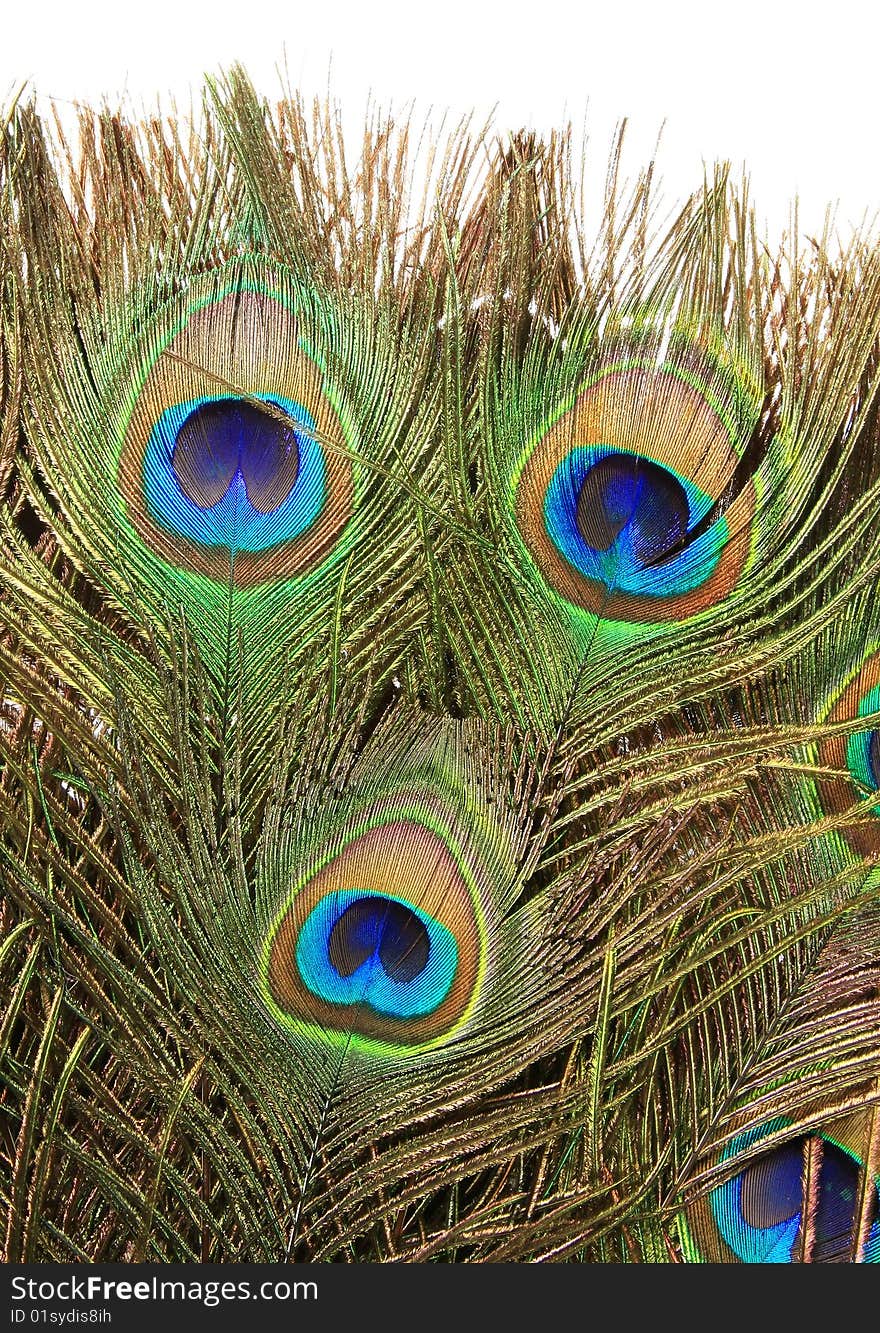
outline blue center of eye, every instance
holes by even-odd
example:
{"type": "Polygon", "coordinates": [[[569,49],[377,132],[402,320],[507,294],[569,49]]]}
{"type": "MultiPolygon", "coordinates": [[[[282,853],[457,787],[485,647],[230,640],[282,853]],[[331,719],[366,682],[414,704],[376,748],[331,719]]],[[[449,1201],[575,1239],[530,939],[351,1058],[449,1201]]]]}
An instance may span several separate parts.
{"type": "Polygon", "coordinates": [[[379,896],[368,896],[353,902],[341,915],[330,933],[328,944],[329,959],[339,976],[344,978],[352,976],[369,958],[376,956],[387,977],[399,982],[408,982],[423,973],[428,963],[430,948],[430,938],[426,927],[416,914],[403,903],[379,896]]]}
{"type": "Polygon", "coordinates": [[[670,472],[647,459],[632,454],[612,453],[601,458],[590,467],[580,486],[576,510],[576,525],[585,542],[596,551],[608,551],[625,531],[634,560],[644,567],[662,560],[680,544],[687,533],[689,517],[688,498],[683,486],[670,472]]]}
{"type": "Polygon", "coordinates": [[[403,1019],[432,1013],[450,993],[458,968],[458,946],[453,932],[428,913],[399,897],[362,890],[336,890],[320,898],[301,926],[296,947],[296,961],[300,977],[309,991],[331,1004],[363,1004],[382,1014],[403,1019]]]}
{"type": "MultiPolygon", "coordinates": [[[[812,1257],[817,1261],[844,1261],[849,1259],[854,1237],[854,1229],[858,1221],[858,1205],[860,1185],[859,1165],[846,1153],[826,1141],[823,1148],[818,1207],[814,1223],[815,1237],[812,1257]]],[[[877,1193],[875,1188],[869,1204],[869,1219],[872,1223],[877,1217],[877,1193]]]]}
{"type": "Polygon", "coordinates": [[[749,1227],[765,1230],[800,1216],[802,1199],[803,1148],[801,1141],[795,1141],[759,1159],[743,1172],[741,1183],[741,1209],[744,1220],[749,1227]]]}
{"type": "Polygon", "coordinates": [[[239,398],[193,399],[173,404],[159,416],[146,446],[143,463],[144,495],[151,518],[165,529],[206,547],[227,547],[235,551],[260,552],[293,540],[308,530],[320,515],[327,495],[327,467],[313,416],[299,403],[277,395],[264,406],[239,398]]]}
{"type": "Polygon", "coordinates": [[[557,465],[544,496],[543,515],[547,535],[561,556],[578,572],[617,593],[663,598],[686,594],[705,583],[716,569],[729,534],[727,520],[722,514],[702,530],[715,501],[691,481],[642,456],[596,445],[574,447],[557,465]]]}
{"type": "Polygon", "coordinates": [[[171,465],[184,494],[202,509],[212,508],[224,497],[237,473],[241,475],[252,508],[263,515],[273,512],[286,500],[295,485],[299,470],[299,447],[295,426],[281,415],[242,399],[230,398],[204,402],[191,411],[178,429],[172,452],[171,465]]]}

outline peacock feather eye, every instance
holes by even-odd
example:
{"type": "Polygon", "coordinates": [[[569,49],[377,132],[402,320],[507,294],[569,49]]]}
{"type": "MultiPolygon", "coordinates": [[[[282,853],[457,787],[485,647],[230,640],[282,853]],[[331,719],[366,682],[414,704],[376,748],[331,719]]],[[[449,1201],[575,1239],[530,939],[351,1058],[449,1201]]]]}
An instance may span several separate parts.
{"type": "Polygon", "coordinates": [[[543,579],[566,604],[614,622],[651,623],[683,620],[730,596],[750,561],[755,503],[754,484],[748,481],[722,513],[715,511],[739,464],[741,429],[727,408],[697,373],[667,361],[663,366],[632,361],[602,368],[575,400],[528,448],[513,479],[515,521],[528,555],[543,579]]]}
{"type": "Polygon", "coordinates": [[[345,830],[323,862],[297,882],[269,934],[265,960],[265,987],[270,1006],[285,1024],[333,1035],[369,1049],[399,1050],[429,1044],[449,1036],[466,1021],[477,1000],[486,966],[485,896],[487,867],[481,864],[475,845],[438,801],[396,799],[365,812],[351,828],[345,830]]]}
{"type": "Polygon", "coordinates": [[[353,512],[353,478],[345,432],[319,365],[303,345],[295,316],[284,300],[270,292],[244,289],[188,306],[158,337],[124,421],[118,480],[128,519],[147,546],[170,565],[245,588],[269,581],[297,577],[317,567],[335,548],[353,512]]]}
{"type": "MultiPolygon", "coordinates": [[[[877,1180],[870,1183],[864,1218],[861,1209],[863,1175],[862,1128],[857,1116],[830,1130],[796,1137],[750,1160],[745,1168],[711,1192],[708,1198],[690,1212],[687,1228],[687,1247],[692,1258],[751,1263],[848,1262],[852,1257],[862,1228],[866,1229],[863,1262],[880,1262],[880,1197],[877,1180]]],[[[786,1126],[777,1119],[732,1141],[722,1159],[733,1159],[767,1135],[786,1126]]]]}
{"type": "MultiPolygon", "coordinates": [[[[819,748],[819,761],[823,774],[818,784],[821,802],[827,813],[836,814],[851,810],[872,791],[880,791],[880,731],[875,728],[824,739],[819,748]],[[825,776],[826,770],[834,776],[825,776]]],[[[880,711],[880,651],[870,651],[860,667],[834,699],[825,719],[829,723],[851,721],[880,711]]],[[[880,798],[873,812],[875,818],[862,819],[845,829],[845,836],[854,850],[863,855],[871,855],[880,850],[880,798]]]]}

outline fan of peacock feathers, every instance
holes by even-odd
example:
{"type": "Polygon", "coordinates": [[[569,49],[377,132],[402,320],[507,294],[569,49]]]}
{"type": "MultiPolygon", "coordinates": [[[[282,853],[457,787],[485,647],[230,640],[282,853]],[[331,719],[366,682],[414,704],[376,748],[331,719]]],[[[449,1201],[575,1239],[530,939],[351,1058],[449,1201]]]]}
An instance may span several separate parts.
{"type": "Polygon", "coordinates": [[[866,236],[769,250],[756,235],[744,194],[720,173],[661,228],[648,176],[623,189],[613,159],[599,243],[585,244],[568,140],[452,132],[440,148],[375,118],[353,164],[333,115],[289,98],[270,112],[239,71],[209,86],[197,126],[83,112],[73,147],[22,104],[5,117],[0,186],[2,592],[0,754],[3,1211],[7,1260],[761,1262],[880,1261],[880,421],[880,253],[866,236]]]}

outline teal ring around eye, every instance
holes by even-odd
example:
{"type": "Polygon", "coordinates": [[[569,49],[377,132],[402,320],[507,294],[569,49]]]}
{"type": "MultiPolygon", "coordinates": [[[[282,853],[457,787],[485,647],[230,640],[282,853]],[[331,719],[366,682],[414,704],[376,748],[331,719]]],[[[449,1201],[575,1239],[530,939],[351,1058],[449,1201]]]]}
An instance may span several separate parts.
{"type": "Polygon", "coordinates": [[[316,436],[314,418],[302,405],[278,395],[263,398],[284,410],[295,423],[299,460],[298,474],[291,491],[277,509],[264,514],[250,504],[241,474],[236,473],[223,497],[212,507],[203,509],[184,493],[172,467],[172,455],[178,432],[191,413],[207,402],[223,401],[230,394],[211,397],[201,397],[172,405],[162,413],[152,431],[144,454],[143,471],[144,494],[150,517],[168,531],[206,547],[224,546],[243,552],[261,552],[293,540],[311,527],[321,512],[327,493],[325,456],[316,436]]]}
{"type": "Polygon", "coordinates": [[[411,1018],[432,1013],[444,1000],[452,987],[458,965],[458,947],[454,936],[449,929],[401,896],[385,893],[377,896],[367,889],[340,891],[327,895],[318,902],[302,924],[296,944],[296,962],[303,984],[314,994],[325,1001],[337,1005],[366,1004],[376,1012],[398,1018],[411,1018]],[[332,929],[347,908],[368,895],[384,897],[401,904],[415,914],[426,930],[430,945],[428,964],[424,971],[409,981],[400,981],[389,978],[375,954],[369,958],[349,976],[341,977],[330,961],[328,943],[332,929]]]}
{"type": "MultiPolygon", "coordinates": [[[[609,551],[597,551],[586,542],[577,525],[577,504],[581,488],[591,468],[609,454],[604,446],[582,446],[574,449],[556,466],[545,496],[543,510],[544,523],[548,536],[564,559],[583,575],[620,593],[665,598],[691,592],[709,578],[716,567],[728,538],[728,524],[723,516],[671,558],[646,567],[635,557],[624,529],[609,551]]],[[[690,513],[689,526],[697,524],[712,508],[713,499],[687,478],[671,473],[685,492],[690,513]]]]}

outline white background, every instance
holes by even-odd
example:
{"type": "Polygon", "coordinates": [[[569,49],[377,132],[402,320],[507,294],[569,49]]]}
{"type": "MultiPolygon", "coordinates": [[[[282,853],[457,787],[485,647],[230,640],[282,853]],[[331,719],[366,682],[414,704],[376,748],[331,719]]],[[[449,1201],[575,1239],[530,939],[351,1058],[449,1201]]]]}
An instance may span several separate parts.
{"type": "Polygon", "coordinates": [[[586,123],[597,182],[601,177],[615,124],[628,117],[628,169],[645,164],[663,127],[659,157],[665,200],[671,204],[701,183],[704,164],[721,158],[750,173],[759,216],[777,238],[789,221],[791,199],[800,194],[800,231],[821,231],[826,206],[839,201],[837,224],[841,237],[880,208],[880,7],[848,0],[819,5],[781,0],[671,0],[589,3],[507,0],[410,0],[316,0],[307,6],[295,0],[128,0],[4,0],[0,28],[0,96],[5,102],[24,84],[65,111],[73,101],[128,98],[135,108],[169,105],[169,95],[185,110],[204,72],[217,72],[237,60],[244,62],[260,91],[272,97],[280,90],[278,67],[286,66],[288,80],[309,95],[331,91],[344,107],[346,125],[355,129],[371,96],[381,106],[402,109],[414,102],[417,116],[493,112],[497,129],[528,126],[545,130],[570,118],[579,128],[586,123]]]}

